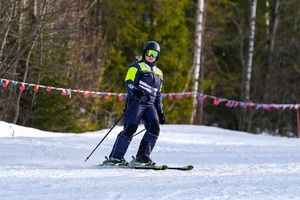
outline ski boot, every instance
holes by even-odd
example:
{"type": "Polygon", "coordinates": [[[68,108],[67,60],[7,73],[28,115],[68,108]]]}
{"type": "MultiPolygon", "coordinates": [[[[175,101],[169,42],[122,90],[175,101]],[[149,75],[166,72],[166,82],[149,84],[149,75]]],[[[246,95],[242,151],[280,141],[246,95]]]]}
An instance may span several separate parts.
{"type": "Polygon", "coordinates": [[[104,165],[109,166],[127,166],[130,164],[123,158],[112,157],[108,158],[107,156],[105,156],[106,160],[103,162],[102,166],[106,166],[104,165]]]}
{"type": "Polygon", "coordinates": [[[132,155],[133,160],[131,162],[130,160],[129,166],[155,166],[155,162],[153,162],[149,156],[143,155],[144,156],[140,156],[136,158],[133,156],[132,155]]]}

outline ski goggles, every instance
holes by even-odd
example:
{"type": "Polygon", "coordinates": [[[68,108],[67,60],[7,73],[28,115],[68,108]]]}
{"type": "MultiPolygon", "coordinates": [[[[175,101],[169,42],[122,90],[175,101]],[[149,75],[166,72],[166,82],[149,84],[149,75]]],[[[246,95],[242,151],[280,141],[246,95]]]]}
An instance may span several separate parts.
{"type": "Polygon", "coordinates": [[[145,55],[149,57],[153,56],[151,57],[156,58],[157,58],[159,54],[159,52],[155,50],[146,50],[145,55]]]}

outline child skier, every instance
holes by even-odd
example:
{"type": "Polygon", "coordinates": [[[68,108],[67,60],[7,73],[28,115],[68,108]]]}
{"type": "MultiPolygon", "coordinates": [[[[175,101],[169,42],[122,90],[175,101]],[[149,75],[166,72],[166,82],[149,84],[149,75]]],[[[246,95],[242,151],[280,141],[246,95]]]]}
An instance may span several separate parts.
{"type": "Polygon", "coordinates": [[[161,94],[161,89],[163,81],[163,72],[155,66],[156,62],[160,55],[160,47],[158,43],[154,41],[149,41],[144,45],[142,59],[132,64],[127,72],[125,80],[125,86],[128,93],[124,115],[124,125],[123,130],[119,133],[109,156],[103,163],[105,165],[120,166],[129,165],[136,166],[140,165],[145,166],[151,166],[156,164],[151,160],[150,155],[157,141],[160,131],[159,124],[163,125],[166,121],[165,114],[164,116],[161,94]],[[141,120],[145,124],[146,132],[141,141],[135,158],[129,163],[123,158],[141,120]]]}

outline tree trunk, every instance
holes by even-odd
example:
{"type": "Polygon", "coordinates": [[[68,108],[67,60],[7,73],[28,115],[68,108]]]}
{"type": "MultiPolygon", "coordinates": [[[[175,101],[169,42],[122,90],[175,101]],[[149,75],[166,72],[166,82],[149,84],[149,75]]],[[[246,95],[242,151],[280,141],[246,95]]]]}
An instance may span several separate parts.
{"type": "MultiPolygon", "coordinates": [[[[251,5],[251,11],[250,24],[249,41],[248,54],[247,59],[246,68],[244,76],[245,76],[244,89],[244,95],[243,99],[245,103],[251,102],[250,101],[250,94],[251,78],[252,70],[253,52],[254,48],[255,32],[255,26],[256,14],[257,0],[252,0],[251,5]]],[[[245,109],[243,109],[242,116],[242,130],[245,130],[246,122],[246,115],[247,113],[245,109]]]]}
{"type": "Polygon", "coordinates": [[[191,124],[195,124],[196,121],[195,118],[197,110],[197,106],[198,100],[197,96],[198,92],[198,88],[201,64],[201,60],[202,40],[203,21],[204,1],[204,0],[198,0],[196,29],[196,35],[195,39],[196,39],[195,43],[194,66],[194,84],[193,93],[194,97],[193,102],[193,110],[191,118],[191,124]]]}

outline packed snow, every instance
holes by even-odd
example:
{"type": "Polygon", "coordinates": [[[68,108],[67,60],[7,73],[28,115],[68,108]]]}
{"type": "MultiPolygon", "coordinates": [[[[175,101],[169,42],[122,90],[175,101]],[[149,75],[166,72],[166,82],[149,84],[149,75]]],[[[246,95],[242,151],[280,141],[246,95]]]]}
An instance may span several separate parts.
{"type": "MultiPolygon", "coordinates": [[[[120,199],[167,200],[171,199],[186,200],[204,199],[208,200],[239,199],[279,199],[300,199],[300,140],[296,138],[277,137],[265,135],[255,135],[247,133],[206,126],[180,125],[161,125],[161,133],[151,158],[158,164],[165,164],[172,166],[194,165],[194,170],[188,171],[165,170],[165,171],[125,169],[105,169],[97,166],[109,154],[117,134],[122,130],[122,126],[117,126],[113,130],[86,162],[83,162],[106,134],[109,129],[79,134],[46,132],[39,130],[15,125],[0,121],[0,200],[57,200],[66,199],[87,200],[102,199],[111,200],[120,199]]],[[[134,137],[125,157],[129,162],[132,155],[135,155],[143,133],[134,137]]],[[[138,131],[143,129],[142,124],[138,131]]]]}

